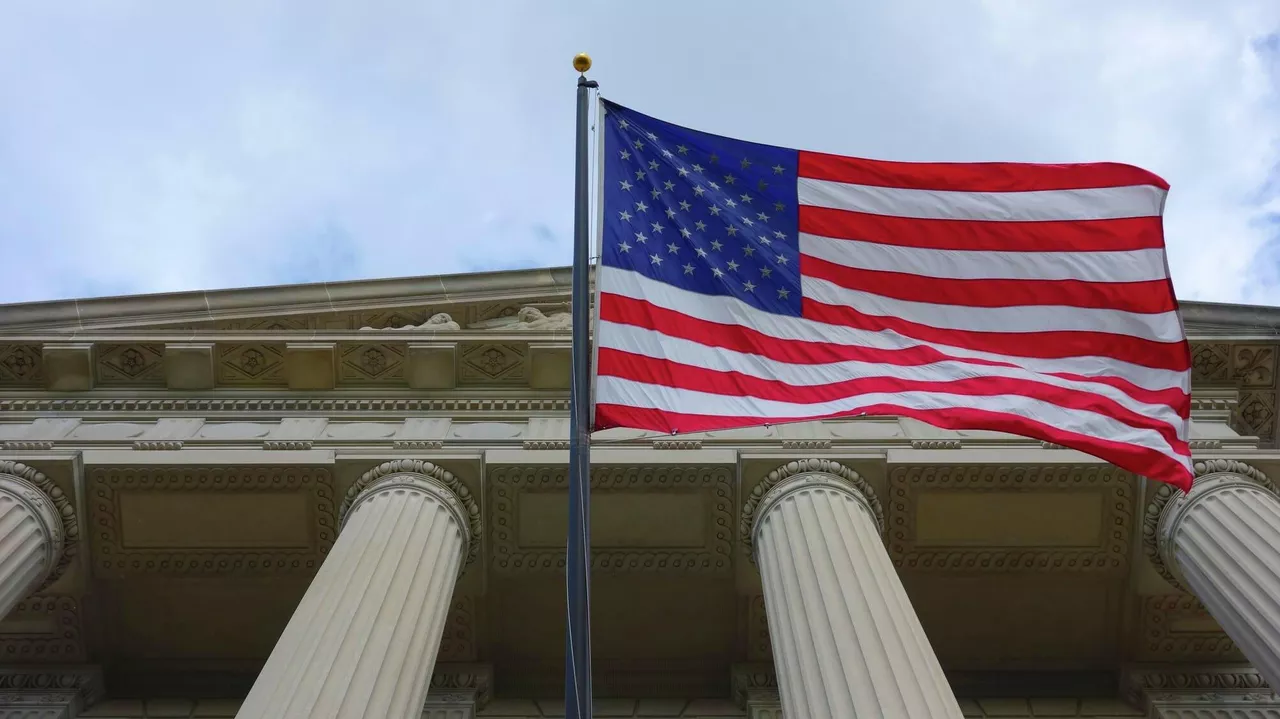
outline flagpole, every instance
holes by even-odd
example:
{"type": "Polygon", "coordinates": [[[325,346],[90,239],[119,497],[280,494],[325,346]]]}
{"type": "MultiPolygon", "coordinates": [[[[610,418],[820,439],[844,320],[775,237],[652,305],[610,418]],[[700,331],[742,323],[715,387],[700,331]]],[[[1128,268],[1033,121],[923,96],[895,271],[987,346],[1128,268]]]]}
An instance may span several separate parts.
{"type": "Polygon", "coordinates": [[[565,691],[566,719],[590,719],[593,715],[590,628],[590,486],[590,456],[589,275],[589,92],[598,85],[584,77],[591,64],[590,56],[580,53],[574,57],[573,66],[580,74],[577,85],[577,107],[574,244],[571,295],[572,342],[570,404],[569,502],[566,566],[566,596],[567,602],[565,691]]]}

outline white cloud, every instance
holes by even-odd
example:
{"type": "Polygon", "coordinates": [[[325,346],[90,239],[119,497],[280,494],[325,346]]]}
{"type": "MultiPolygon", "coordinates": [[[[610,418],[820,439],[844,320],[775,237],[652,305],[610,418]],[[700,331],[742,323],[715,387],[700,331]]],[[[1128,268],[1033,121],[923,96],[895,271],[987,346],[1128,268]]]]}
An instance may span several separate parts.
{"type": "Polygon", "coordinates": [[[0,248],[6,265],[23,268],[0,285],[0,301],[567,263],[572,217],[573,52],[591,50],[605,96],[677,123],[774,144],[900,160],[1123,161],[1145,166],[1172,182],[1166,222],[1175,284],[1185,299],[1280,302],[1268,241],[1276,239],[1274,174],[1280,159],[1280,94],[1277,61],[1280,6],[1272,0],[1207,3],[1191,0],[840,3],[654,2],[635,4],[475,3],[154,4],[105,1],[67,6],[9,3],[0,11],[0,248]]]}

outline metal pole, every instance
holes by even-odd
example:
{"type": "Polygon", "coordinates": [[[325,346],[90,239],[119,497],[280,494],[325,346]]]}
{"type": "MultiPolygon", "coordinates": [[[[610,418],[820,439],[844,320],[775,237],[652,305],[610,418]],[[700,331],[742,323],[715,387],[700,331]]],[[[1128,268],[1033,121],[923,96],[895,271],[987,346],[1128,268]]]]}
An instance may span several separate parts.
{"type": "MultiPolygon", "coordinates": [[[[575,191],[575,228],[571,296],[572,328],[572,372],[570,394],[570,434],[569,503],[566,571],[567,623],[566,642],[566,719],[590,719],[593,715],[590,628],[590,463],[589,268],[589,96],[596,83],[580,75],[577,85],[577,123],[575,191]]],[[[590,68],[590,58],[583,53],[574,58],[574,66],[581,74],[590,68]]]]}

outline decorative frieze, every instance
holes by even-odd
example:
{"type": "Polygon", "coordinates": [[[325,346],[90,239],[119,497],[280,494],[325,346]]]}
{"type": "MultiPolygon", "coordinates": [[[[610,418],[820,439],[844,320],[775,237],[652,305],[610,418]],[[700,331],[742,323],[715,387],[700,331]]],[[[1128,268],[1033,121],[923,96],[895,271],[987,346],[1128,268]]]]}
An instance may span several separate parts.
{"type": "Polygon", "coordinates": [[[895,565],[904,569],[1007,572],[1012,571],[1123,572],[1128,565],[1130,524],[1133,508],[1133,476],[1110,465],[1030,465],[1020,466],[960,465],[930,465],[893,468],[889,477],[888,548],[895,565]],[[1098,527],[1096,537],[1043,536],[1012,547],[1008,537],[985,539],[981,536],[948,539],[946,534],[931,539],[927,544],[919,541],[921,498],[927,495],[940,507],[966,493],[984,493],[989,506],[1006,499],[1011,508],[1027,509],[1017,498],[1031,492],[1055,503],[1057,511],[1064,511],[1062,502],[1052,499],[1052,495],[1076,495],[1081,526],[1098,527]]]}
{"type": "Polygon", "coordinates": [[[37,344],[8,344],[0,343],[0,386],[18,386],[37,387],[43,384],[42,361],[41,347],[37,344]]]}
{"type": "Polygon", "coordinates": [[[148,343],[126,344],[103,343],[97,346],[97,381],[100,386],[125,385],[140,385],[163,386],[165,382],[164,367],[165,345],[148,343]]]}
{"type": "Polygon", "coordinates": [[[383,384],[397,385],[403,382],[404,378],[405,347],[390,343],[372,344],[353,344],[342,344],[338,379],[340,383],[383,384]]]}

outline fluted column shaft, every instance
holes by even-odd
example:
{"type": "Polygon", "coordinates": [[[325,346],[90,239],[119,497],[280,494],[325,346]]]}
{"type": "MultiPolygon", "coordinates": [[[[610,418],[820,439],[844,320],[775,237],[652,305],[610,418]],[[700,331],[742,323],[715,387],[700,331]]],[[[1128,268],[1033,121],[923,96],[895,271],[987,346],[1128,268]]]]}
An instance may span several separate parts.
{"type": "Polygon", "coordinates": [[[1261,483],[1236,474],[1220,473],[1197,477],[1190,493],[1170,499],[1159,518],[1158,545],[1163,564],[1195,595],[1272,687],[1280,687],[1280,498],[1261,483]]]}
{"type": "Polygon", "coordinates": [[[20,602],[41,586],[54,570],[63,551],[64,527],[61,516],[50,499],[38,488],[21,477],[0,473],[0,618],[4,617],[20,602]]]}
{"type": "Polygon", "coordinates": [[[864,494],[847,481],[829,474],[811,473],[788,477],[763,496],[755,515],[753,544],[763,581],[765,603],[784,715],[804,719],[961,718],[961,711],[883,545],[875,516],[864,494]]]}
{"type": "Polygon", "coordinates": [[[421,715],[456,580],[469,548],[468,516],[457,496],[437,479],[418,474],[392,474],[369,485],[352,504],[339,537],[291,618],[237,716],[241,719],[407,719],[421,715]]]}

